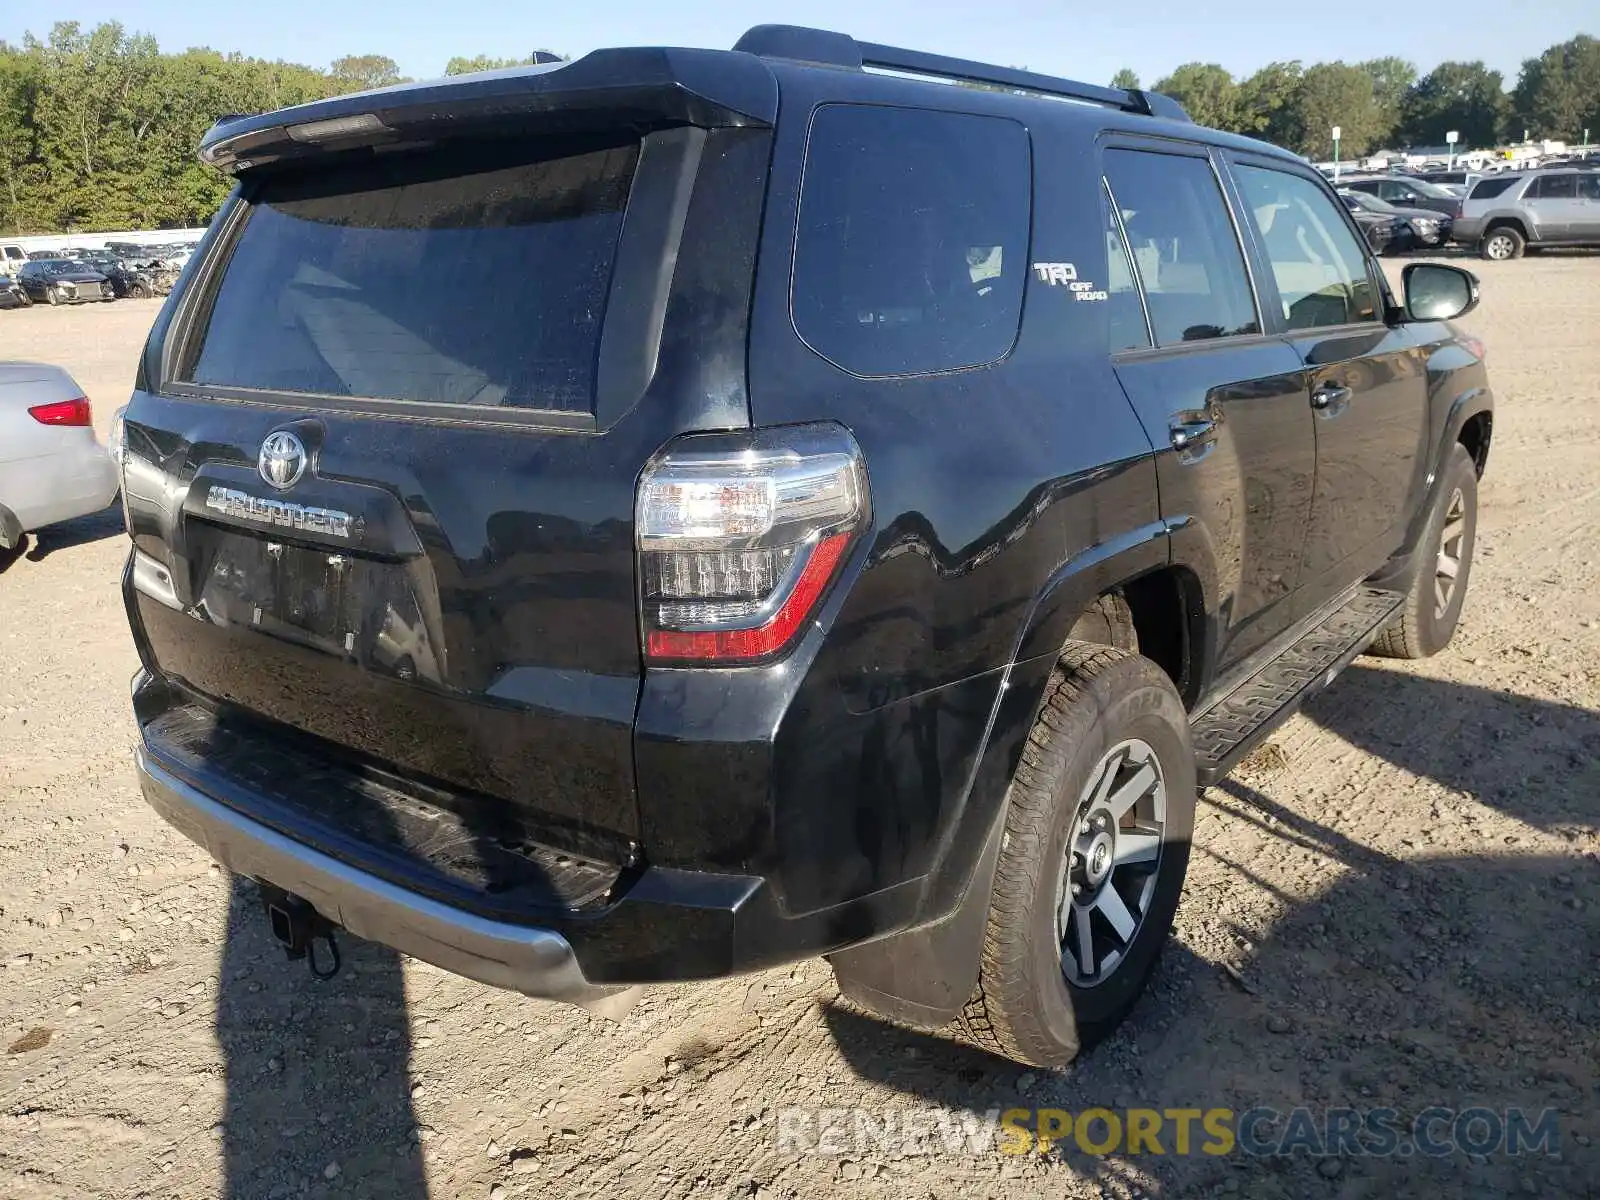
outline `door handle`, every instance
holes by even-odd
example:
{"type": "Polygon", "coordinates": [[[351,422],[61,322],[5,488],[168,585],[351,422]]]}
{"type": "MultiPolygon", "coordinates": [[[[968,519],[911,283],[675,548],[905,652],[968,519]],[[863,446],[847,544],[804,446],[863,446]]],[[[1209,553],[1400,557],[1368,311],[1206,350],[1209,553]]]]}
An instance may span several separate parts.
{"type": "Polygon", "coordinates": [[[1312,408],[1326,412],[1329,415],[1334,415],[1343,410],[1353,395],[1351,387],[1333,383],[1323,383],[1311,392],[1310,401],[1312,408]]]}
{"type": "Polygon", "coordinates": [[[1184,414],[1173,418],[1169,427],[1170,440],[1173,448],[1180,451],[1192,449],[1215,439],[1217,422],[1211,418],[1198,415],[1184,414]]]}

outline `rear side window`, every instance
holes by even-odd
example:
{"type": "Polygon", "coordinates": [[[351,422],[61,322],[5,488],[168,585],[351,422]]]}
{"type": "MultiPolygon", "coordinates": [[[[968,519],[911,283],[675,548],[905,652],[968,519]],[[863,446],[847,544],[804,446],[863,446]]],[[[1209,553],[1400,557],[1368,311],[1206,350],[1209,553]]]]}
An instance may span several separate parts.
{"type": "Polygon", "coordinates": [[[1481,179],[1472,189],[1469,195],[1469,199],[1478,200],[1490,199],[1498,196],[1507,191],[1521,180],[1514,177],[1481,179]]]}
{"type": "Polygon", "coordinates": [[[933,373],[983,365],[1006,356],[1019,332],[1030,224],[1031,178],[1028,134],[1020,124],[1003,118],[863,105],[824,105],[817,110],[811,126],[800,205],[792,283],[793,320],[798,333],[815,352],[854,375],[883,377],[933,373]]]}
{"type": "Polygon", "coordinates": [[[1577,195],[1577,176],[1573,174],[1538,176],[1526,194],[1529,199],[1575,199],[1577,195]]]}
{"type": "Polygon", "coordinates": [[[1241,249],[1215,175],[1205,158],[1115,149],[1105,152],[1106,177],[1120,216],[1157,344],[1168,345],[1260,331],[1241,249]]]}
{"type": "Polygon", "coordinates": [[[366,161],[263,179],[254,186],[248,215],[214,295],[188,378],[194,383],[342,397],[559,410],[590,410],[602,318],[629,188],[638,157],[638,144],[574,147],[554,158],[527,143],[507,143],[366,161]]]}

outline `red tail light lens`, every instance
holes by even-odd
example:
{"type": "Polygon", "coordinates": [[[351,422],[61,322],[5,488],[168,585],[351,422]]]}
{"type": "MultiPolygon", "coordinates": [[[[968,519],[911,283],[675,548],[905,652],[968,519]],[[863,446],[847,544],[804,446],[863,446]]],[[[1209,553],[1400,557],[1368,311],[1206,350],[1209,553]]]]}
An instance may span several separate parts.
{"type": "Polygon", "coordinates": [[[55,426],[88,427],[92,425],[92,412],[89,400],[83,397],[29,408],[29,413],[37,421],[43,424],[55,426]]]}
{"type": "Polygon", "coordinates": [[[842,426],[822,424],[732,434],[692,435],[676,440],[646,469],[638,488],[636,522],[646,658],[689,665],[732,665],[774,659],[793,643],[836,577],[854,537],[867,524],[868,484],[859,448],[842,426]]]}

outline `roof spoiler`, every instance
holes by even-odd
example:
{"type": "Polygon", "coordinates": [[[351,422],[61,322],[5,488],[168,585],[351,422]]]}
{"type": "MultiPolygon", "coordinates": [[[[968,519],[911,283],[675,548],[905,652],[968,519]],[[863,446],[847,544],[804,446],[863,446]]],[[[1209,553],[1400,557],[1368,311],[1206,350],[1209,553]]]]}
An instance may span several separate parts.
{"type": "Polygon", "coordinates": [[[198,154],[203,162],[230,172],[325,152],[427,144],[443,137],[512,135],[522,133],[583,133],[628,126],[770,127],[777,115],[777,80],[759,59],[694,49],[614,49],[597,51],[572,62],[558,62],[401,85],[322,100],[266,114],[223,117],[203,137],[198,154]]]}
{"type": "Polygon", "coordinates": [[[791,25],[759,25],[744,33],[733,49],[755,55],[860,70],[869,68],[1018,90],[1106,106],[1130,113],[1189,122],[1191,118],[1176,100],[1161,94],[1141,90],[1105,87],[1023,70],[874,43],[860,42],[845,34],[791,25]]]}

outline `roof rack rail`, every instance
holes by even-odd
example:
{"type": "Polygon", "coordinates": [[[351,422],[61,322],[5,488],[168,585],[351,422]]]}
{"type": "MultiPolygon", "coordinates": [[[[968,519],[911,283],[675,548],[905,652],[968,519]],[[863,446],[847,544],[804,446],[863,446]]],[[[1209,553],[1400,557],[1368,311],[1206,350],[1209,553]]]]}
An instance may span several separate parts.
{"type": "Polygon", "coordinates": [[[875,43],[860,42],[846,34],[798,26],[769,24],[752,27],[737,42],[733,49],[763,57],[782,58],[850,69],[872,68],[1019,90],[1107,106],[1132,113],[1188,122],[1191,118],[1177,101],[1165,95],[1142,90],[1105,87],[1039,73],[875,43]]]}

